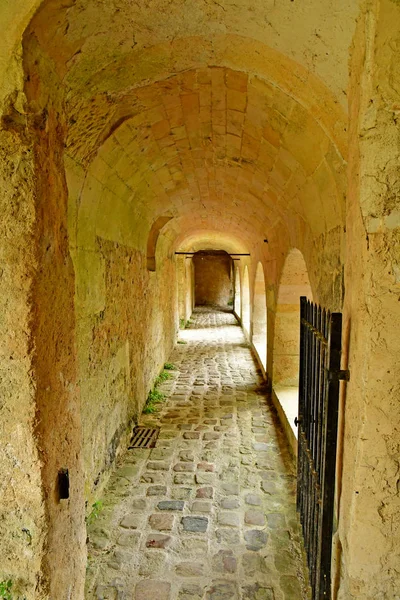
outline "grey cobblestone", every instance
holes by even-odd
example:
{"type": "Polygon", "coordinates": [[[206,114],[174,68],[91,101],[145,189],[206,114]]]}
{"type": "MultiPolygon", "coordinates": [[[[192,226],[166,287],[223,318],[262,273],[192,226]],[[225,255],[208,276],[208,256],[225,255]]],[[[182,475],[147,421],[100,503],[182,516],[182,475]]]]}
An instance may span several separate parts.
{"type": "Polygon", "coordinates": [[[169,360],[176,366],[173,377],[159,388],[169,397],[156,414],[142,415],[140,425],[160,427],[161,433],[154,450],[130,450],[119,460],[103,499],[104,508],[95,523],[89,527],[89,559],[85,600],[115,599],[132,600],[308,600],[308,595],[295,503],[295,476],[294,466],[268,397],[264,395],[256,365],[232,314],[211,309],[196,309],[190,327],[182,332],[188,343],[177,346],[169,360]]]}

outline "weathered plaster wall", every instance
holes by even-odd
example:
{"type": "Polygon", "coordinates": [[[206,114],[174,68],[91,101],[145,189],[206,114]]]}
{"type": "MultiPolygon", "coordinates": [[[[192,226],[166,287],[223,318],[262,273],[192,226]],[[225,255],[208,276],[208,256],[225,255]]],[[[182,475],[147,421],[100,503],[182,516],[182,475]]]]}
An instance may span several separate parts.
{"type": "Polygon", "coordinates": [[[367,2],[353,45],[351,70],[350,137],[351,142],[347,228],[346,296],[345,307],[345,331],[350,333],[345,353],[351,375],[344,402],[344,450],[339,515],[338,547],[342,552],[337,565],[338,598],[345,600],[359,598],[384,600],[397,597],[399,590],[400,506],[399,485],[400,429],[399,406],[399,349],[400,245],[399,192],[400,130],[399,126],[400,96],[399,62],[400,32],[400,4],[389,0],[367,2]]]}
{"type": "Polygon", "coordinates": [[[232,301],[233,293],[231,278],[231,259],[228,254],[224,253],[219,255],[200,252],[194,255],[193,259],[195,279],[195,305],[211,305],[228,306],[228,302],[232,301]]]}
{"type": "Polygon", "coordinates": [[[46,535],[45,552],[42,557],[40,591],[50,597],[70,598],[82,595],[85,575],[86,543],[84,512],[80,404],[80,399],[77,378],[74,297],[75,287],[74,272],[69,250],[67,210],[68,212],[68,192],[65,177],[63,157],[66,127],[60,83],[50,63],[37,45],[35,37],[28,31],[24,37],[27,104],[31,125],[35,166],[35,179],[34,183],[36,216],[34,238],[38,269],[33,280],[31,297],[32,311],[32,363],[36,395],[36,432],[41,461],[43,494],[45,499],[46,519],[44,530],[46,535]],[[63,467],[69,470],[70,491],[68,500],[59,500],[58,473],[63,467]]]}
{"type": "Polygon", "coordinates": [[[35,380],[32,371],[33,367],[32,308],[31,304],[32,284],[37,268],[37,256],[34,241],[36,214],[34,186],[35,170],[31,139],[24,134],[25,122],[11,104],[3,109],[0,136],[0,209],[2,217],[0,224],[0,280],[2,292],[0,296],[0,532],[0,580],[11,578],[14,583],[14,589],[31,600],[36,597],[34,588],[39,587],[42,555],[45,538],[45,509],[41,478],[41,458],[38,451],[35,430],[36,425],[35,380]]]}
{"type": "Polygon", "coordinates": [[[170,352],[176,329],[177,288],[170,283],[176,278],[173,260],[158,255],[156,271],[147,271],[147,243],[150,227],[138,220],[132,204],[122,202],[121,195],[125,193],[125,186],[111,188],[111,182],[99,168],[100,163],[95,160],[88,171],[69,157],[65,158],[69,191],[69,221],[70,247],[76,274],[76,308],[79,375],[82,403],[82,419],[86,500],[90,506],[94,497],[98,497],[112,467],[115,456],[123,448],[132,425],[137,420],[154,380],[170,352]]]}

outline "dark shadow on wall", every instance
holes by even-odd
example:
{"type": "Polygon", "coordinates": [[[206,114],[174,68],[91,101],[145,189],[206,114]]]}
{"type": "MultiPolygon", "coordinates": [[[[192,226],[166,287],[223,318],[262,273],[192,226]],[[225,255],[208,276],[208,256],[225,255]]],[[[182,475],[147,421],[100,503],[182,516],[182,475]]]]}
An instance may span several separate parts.
{"type": "Polygon", "coordinates": [[[193,259],[195,274],[195,306],[217,306],[223,308],[233,307],[232,264],[232,260],[230,256],[226,251],[200,251],[193,255],[193,259]]]}

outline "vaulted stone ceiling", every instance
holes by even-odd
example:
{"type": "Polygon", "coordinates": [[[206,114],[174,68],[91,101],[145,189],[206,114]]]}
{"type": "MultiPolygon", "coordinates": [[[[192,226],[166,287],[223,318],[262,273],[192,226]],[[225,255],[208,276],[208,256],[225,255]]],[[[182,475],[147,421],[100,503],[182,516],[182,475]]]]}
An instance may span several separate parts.
{"type": "MultiPolygon", "coordinates": [[[[106,219],[115,204],[123,205],[125,212],[142,224],[136,240],[144,248],[146,234],[159,215],[175,216],[166,229],[182,240],[185,232],[193,232],[194,217],[199,231],[229,231],[248,248],[268,236],[273,244],[284,238],[299,246],[305,235],[315,238],[343,224],[345,187],[347,55],[355,23],[357,2],[341,1],[333,4],[285,0],[224,2],[206,1],[65,1],[46,1],[33,20],[24,41],[47,55],[62,85],[68,122],[67,155],[88,173],[82,198],[92,196],[106,219]]],[[[122,242],[133,238],[118,231],[122,242]]],[[[132,227],[132,218],[126,220],[126,227],[132,227]]]]}

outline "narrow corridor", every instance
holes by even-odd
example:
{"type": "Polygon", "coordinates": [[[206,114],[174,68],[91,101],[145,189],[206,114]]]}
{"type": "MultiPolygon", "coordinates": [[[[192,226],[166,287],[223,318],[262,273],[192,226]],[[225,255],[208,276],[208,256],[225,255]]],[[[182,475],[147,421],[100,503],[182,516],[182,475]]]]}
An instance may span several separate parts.
{"type": "Polygon", "coordinates": [[[140,425],[160,426],[160,434],[155,448],[151,450],[137,449],[126,453],[111,478],[102,502],[89,527],[89,557],[86,587],[86,600],[300,600],[308,598],[295,505],[295,475],[294,464],[262,385],[262,381],[240,327],[231,313],[197,308],[188,329],[181,332],[180,339],[187,343],[177,344],[170,361],[176,368],[172,378],[160,387],[169,396],[156,414],[142,415],[140,425]]]}

